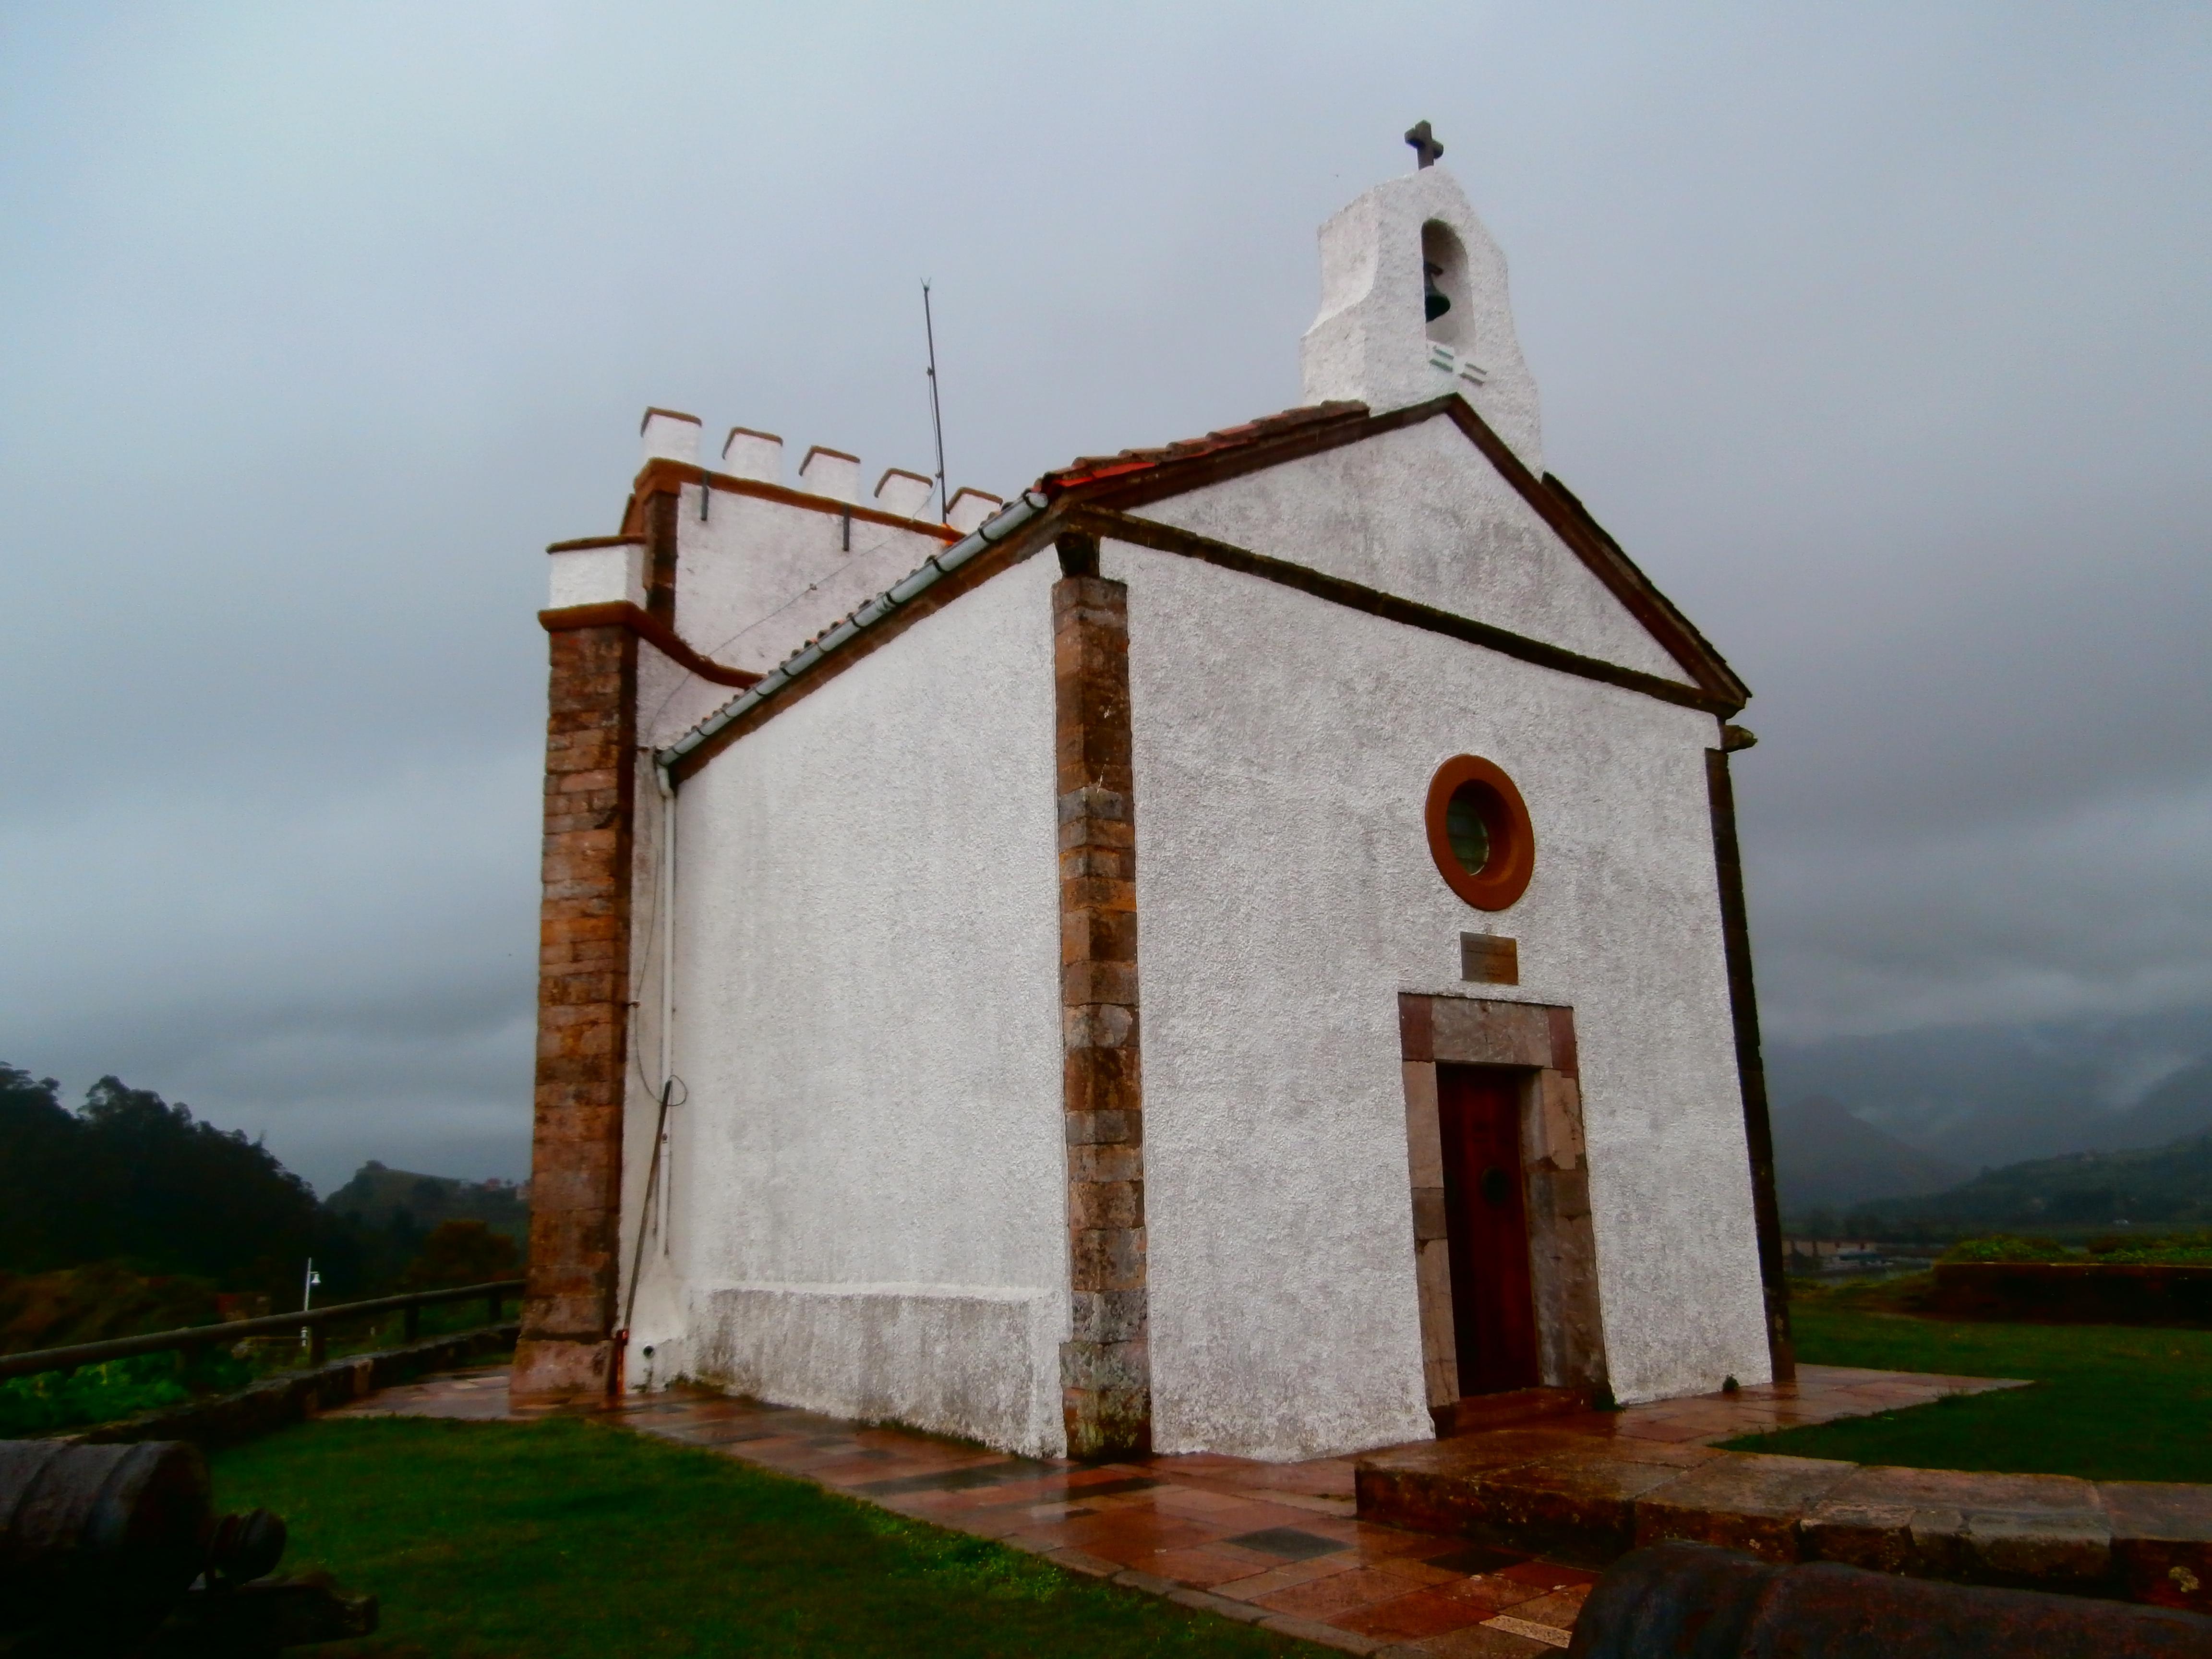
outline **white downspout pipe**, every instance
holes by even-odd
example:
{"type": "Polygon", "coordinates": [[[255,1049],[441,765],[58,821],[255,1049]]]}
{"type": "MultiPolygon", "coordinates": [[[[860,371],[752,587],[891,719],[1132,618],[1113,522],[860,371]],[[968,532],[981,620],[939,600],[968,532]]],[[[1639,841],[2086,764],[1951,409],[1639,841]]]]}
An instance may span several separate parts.
{"type": "MultiPolygon", "coordinates": [[[[665,1099],[673,1077],[673,1021],[676,1007],[674,980],[676,917],[674,909],[678,824],[676,790],[666,763],[656,756],[653,764],[654,778],[661,802],[661,836],[659,904],[660,924],[659,1071],[665,1099]]],[[[662,1190],[659,1195],[659,1215],[663,1256],[670,1253],[670,1198],[673,1188],[665,1112],[659,1128],[662,1190]]]]}

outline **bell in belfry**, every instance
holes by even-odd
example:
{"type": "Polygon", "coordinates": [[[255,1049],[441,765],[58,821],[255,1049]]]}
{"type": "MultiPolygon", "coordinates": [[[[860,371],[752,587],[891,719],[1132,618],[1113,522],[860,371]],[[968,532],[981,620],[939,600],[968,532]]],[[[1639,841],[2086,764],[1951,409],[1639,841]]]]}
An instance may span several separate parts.
{"type": "Polygon", "coordinates": [[[1426,321],[1434,322],[1451,308],[1451,299],[1437,284],[1436,278],[1442,274],[1443,266],[1431,262],[1424,262],[1425,310],[1426,321]]]}

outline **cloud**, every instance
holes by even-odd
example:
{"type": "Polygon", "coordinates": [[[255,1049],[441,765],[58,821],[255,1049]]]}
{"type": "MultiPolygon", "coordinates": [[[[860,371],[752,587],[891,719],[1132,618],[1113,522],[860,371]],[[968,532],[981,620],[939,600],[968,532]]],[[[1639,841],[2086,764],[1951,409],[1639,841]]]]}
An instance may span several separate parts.
{"type": "Polygon", "coordinates": [[[1749,670],[1765,690],[1749,715],[1769,740],[1738,762],[1765,1011],[1778,1032],[1796,1035],[2212,1004],[2212,959],[2189,920],[2212,906],[2212,656],[2197,645],[2212,611],[2212,494],[2193,484],[2141,502],[2079,499],[2032,520],[2016,509],[1964,530],[1923,532],[1917,562],[1895,550],[1869,556],[1872,579],[1788,613],[1749,670]],[[1802,653],[1796,663],[1775,656],[1777,643],[1802,653]]]}
{"type": "Polygon", "coordinates": [[[952,478],[1006,492],[1070,456],[1184,435],[1287,405],[1317,289],[1314,227],[1405,157],[1397,134],[1425,116],[1507,252],[1554,465],[1752,680],[1761,744],[1739,772],[1768,1007],[1796,1035],[2203,1000],[2211,955],[2176,919],[2204,911],[2212,740],[2207,706],[2208,131],[2212,17],[2201,10],[1882,5],[1827,13],[1729,3],[1687,16],[1633,7],[663,7],[386,4],[15,10],[0,16],[1,491],[10,504],[0,578],[1,1055],[79,1086],[109,1070],[257,1131],[325,1184],[362,1158],[513,1174],[526,1156],[544,544],[613,527],[647,403],[912,466],[930,453],[916,280],[934,278],[952,478]]]}
{"type": "Polygon", "coordinates": [[[203,1117],[264,1137],[282,1158],[326,1191],[380,1146],[390,1164],[512,1177],[525,1174],[535,965],[534,844],[540,762],[526,751],[482,768],[396,769],[290,791],[281,770],[153,804],[124,792],[94,796],[84,809],[0,825],[0,935],[27,944],[0,962],[0,1057],[80,1089],[106,1072],[193,1104],[203,1117]]]}
{"type": "Polygon", "coordinates": [[[1765,1023],[1783,1039],[2096,1013],[2133,1014],[2212,1002],[2212,972],[2199,920],[2212,910],[2212,783],[2168,793],[2102,798],[2045,816],[1899,836],[1842,823],[1786,839],[1773,835],[1754,877],[1765,1023]]]}

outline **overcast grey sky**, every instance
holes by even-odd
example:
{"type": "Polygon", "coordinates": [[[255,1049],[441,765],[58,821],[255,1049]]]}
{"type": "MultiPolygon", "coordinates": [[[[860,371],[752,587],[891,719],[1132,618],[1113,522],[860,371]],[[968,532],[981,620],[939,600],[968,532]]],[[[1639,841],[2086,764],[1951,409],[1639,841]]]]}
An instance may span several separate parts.
{"type": "Polygon", "coordinates": [[[1550,462],[1749,678],[1761,747],[1740,763],[1766,1013],[1784,1037],[2212,1003],[2212,560],[2211,6],[2179,3],[801,6],[382,3],[54,6],[0,4],[0,1057],[80,1088],[108,1070],[250,1130],[326,1189],[362,1158],[476,1176],[526,1170],[546,542],[614,528],[648,403],[927,471],[916,278],[935,280],[952,479],[1006,493],[1073,454],[1188,435],[1295,402],[1297,343],[1317,298],[1314,228],[1346,199],[1409,163],[1398,134],[1422,117],[1510,257],[1522,339],[1543,391],[1550,462]]]}

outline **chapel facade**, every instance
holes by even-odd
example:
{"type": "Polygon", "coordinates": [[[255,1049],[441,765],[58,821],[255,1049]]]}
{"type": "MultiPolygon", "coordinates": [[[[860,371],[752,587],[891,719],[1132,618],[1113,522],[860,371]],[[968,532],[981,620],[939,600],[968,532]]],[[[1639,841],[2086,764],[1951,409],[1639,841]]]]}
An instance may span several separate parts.
{"type": "Polygon", "coordinates": [[[554,548],[531,1276],[514,1389],[540,1399],[695,1382],[848,1417],[894,1420],[1038,1455],[1206,1450],[1288,1460],[1449,1432],[1467,1402],[1544,1388],[1633,1402],[1766,1381],[1791,1364],[1729,767],[1748,690],[1542,462],[1537,390],[1516,342],[1501,252],[1427,148],[1418,169],[1367,191],[1322,228],[1322,311],[1303,341],[1300,407],[1189,441],[1076,461],[1008,502],[892,468],[864,501],[857,459],[817,446],[786,478],[780,438],[738,427],[707,464],[696,417],[653,410],[620,533],[554,548]]]}

